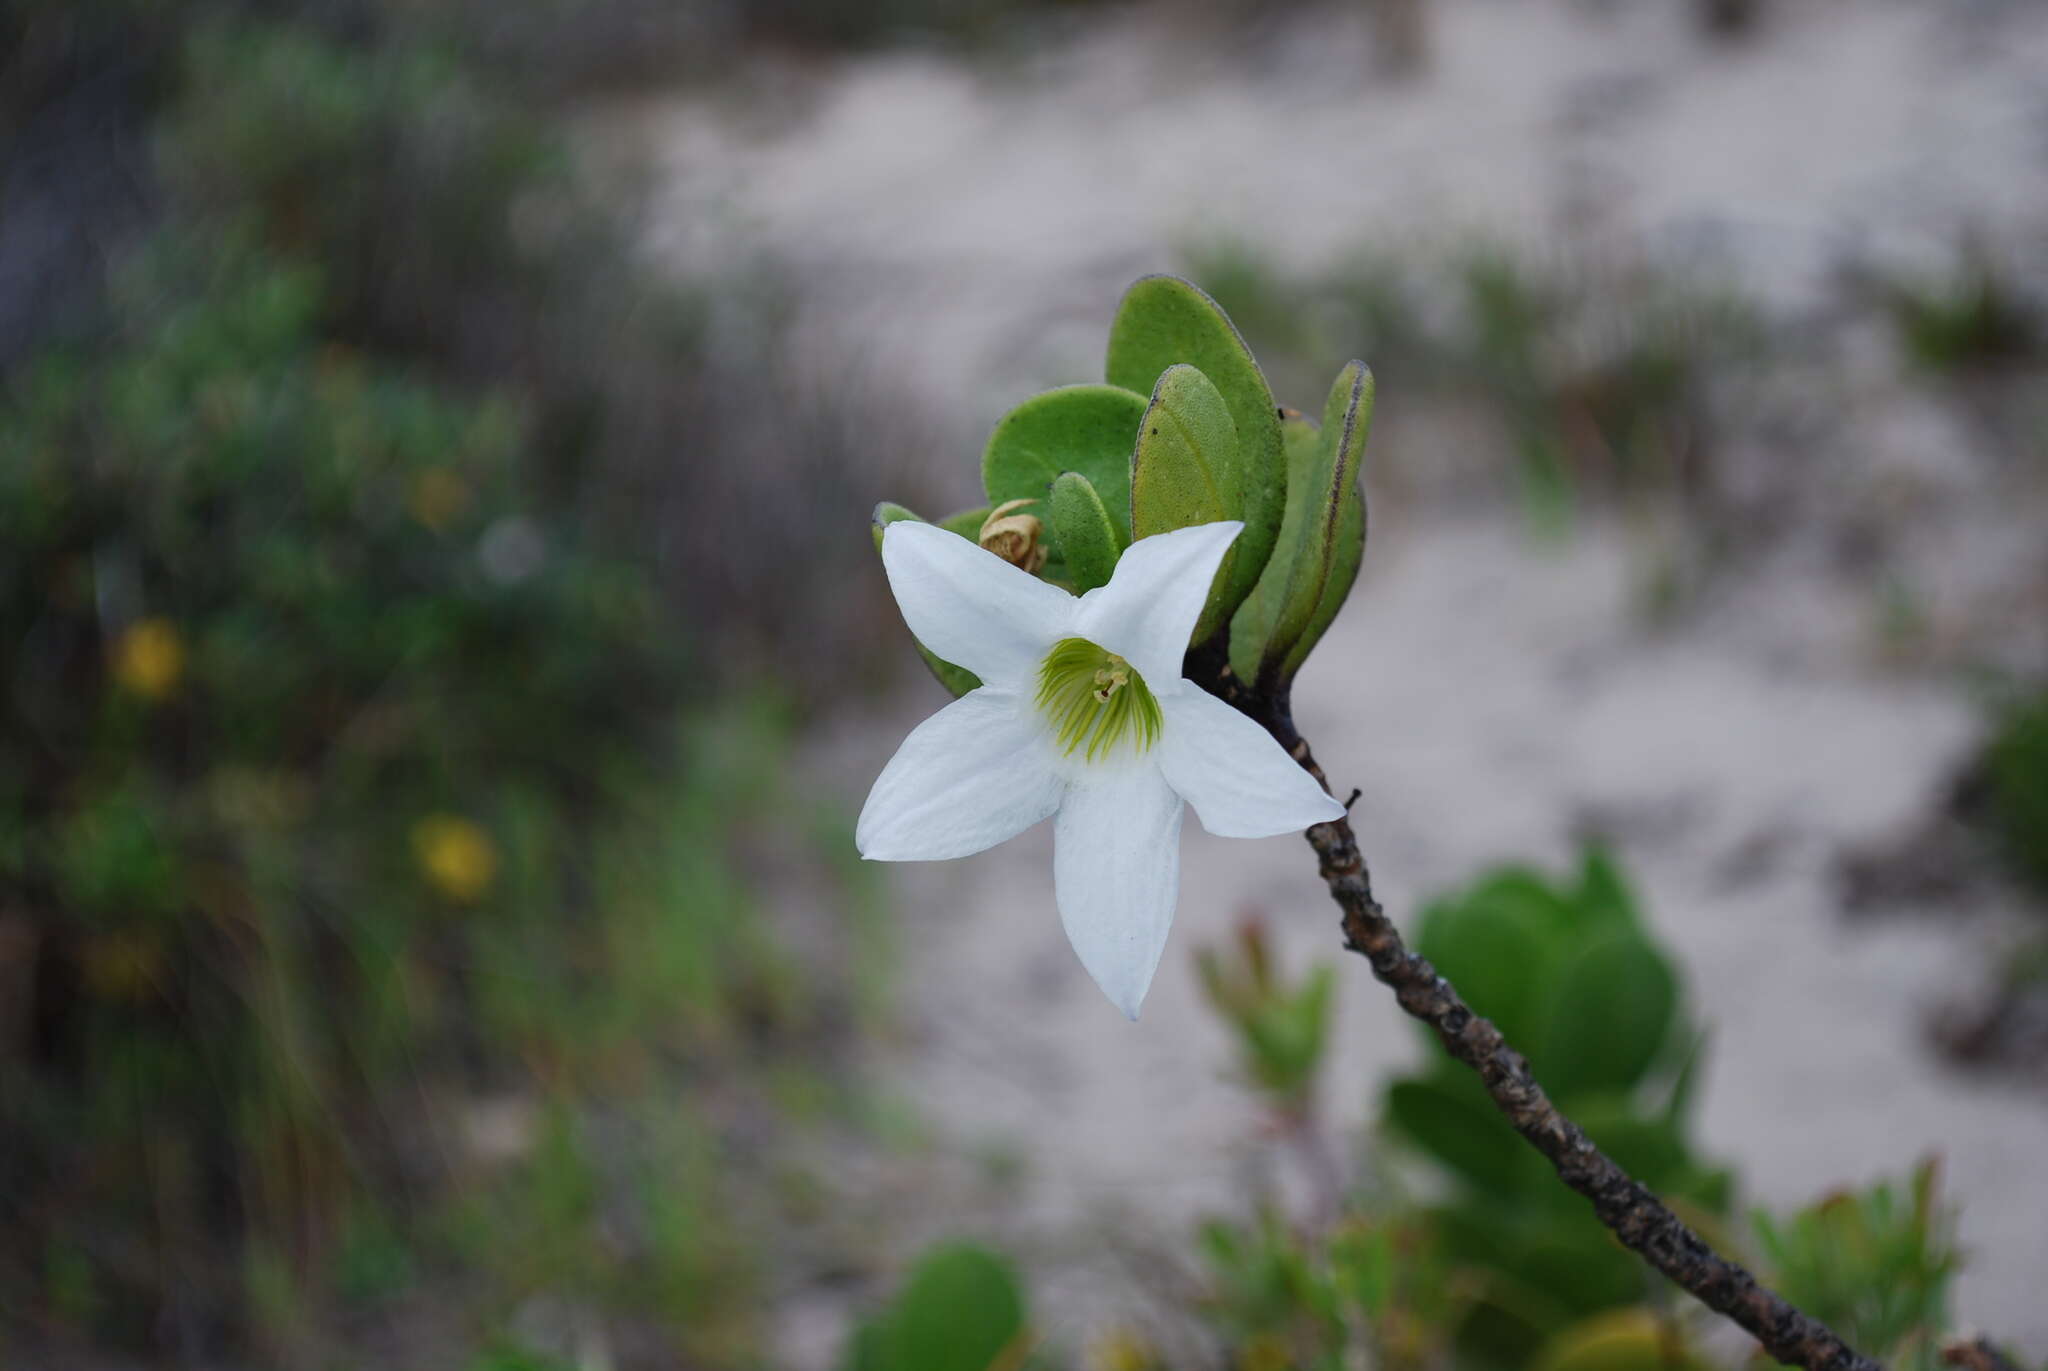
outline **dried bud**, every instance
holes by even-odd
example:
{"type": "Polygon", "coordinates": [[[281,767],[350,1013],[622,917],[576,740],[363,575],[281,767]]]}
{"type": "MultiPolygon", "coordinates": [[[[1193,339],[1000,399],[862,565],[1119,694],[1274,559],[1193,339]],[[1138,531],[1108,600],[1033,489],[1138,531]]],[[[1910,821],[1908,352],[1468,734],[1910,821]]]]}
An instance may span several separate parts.
{"type": "Polygon", "coordinates": [[[992,510],[982,525],[977,540],[980,546],[1028,573],[1036,574],[1046,561],[1046,550],[1041,541],[1042,523],[1036,516],[1012,512],[1037,502],[1031,499],[1015,499],[1000,505],[992,510]]]}

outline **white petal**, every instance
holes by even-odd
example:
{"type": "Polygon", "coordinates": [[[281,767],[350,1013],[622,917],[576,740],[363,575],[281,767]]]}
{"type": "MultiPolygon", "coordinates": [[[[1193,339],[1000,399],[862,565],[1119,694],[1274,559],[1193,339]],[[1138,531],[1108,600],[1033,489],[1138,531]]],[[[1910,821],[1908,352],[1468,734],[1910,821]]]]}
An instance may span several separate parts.
{"type": "Polygon", "coordinates": [[[1018,696],[983,687],[953,702],[911,732],[873,785],[856,827],[856,848],[870,860],[938,860],[966,856],[1000,843],[1052,814],[1060,802],[1063,784],[1052,768],[1048,743],[1041,727],[1018,696]]]}
{"type": "Polygon", "coordinates": [[[1179,872],[1179,837],[1183,804],[1152,764],[1138,763],[1091,770],[1070,786],[1055,824],[1055,887],[1063,925],[1080,960],[1101,989],[1128,1018],[1135,1020],[1164,948],[1177,899],[1179,872]]]}
{"type": "Polygon", "coordinates": [[[1032,576],[957,534],[933,525],[903,519],[887,526],[881,554],[891,587],[911,634],[937,657],[975,672],[986,685],[1023,690],[1053,642],[1066,635],[1079,601],[1062,590],[1032,576]]]}
{"type": "Polygon", "coordinates": [[[1244,524],[1233,520],[1194,526],[1136,540],[1120,557],[1109,583],[1082,596],[1072,632],[1126,658],[1155,690],[1181,677],[1182,660],[1219,565],[1244,524]]]}
{"type": "Polygon", "coordinates": [[[1261,726],[1237,710],[1190,684],[1159,696],[1165,723],[1156,756],[1167,783],[1194,808],[1205,830],[1218,836],[1251,838],[1294,832],[1341,817],[1343,809],[1261,726]]]}

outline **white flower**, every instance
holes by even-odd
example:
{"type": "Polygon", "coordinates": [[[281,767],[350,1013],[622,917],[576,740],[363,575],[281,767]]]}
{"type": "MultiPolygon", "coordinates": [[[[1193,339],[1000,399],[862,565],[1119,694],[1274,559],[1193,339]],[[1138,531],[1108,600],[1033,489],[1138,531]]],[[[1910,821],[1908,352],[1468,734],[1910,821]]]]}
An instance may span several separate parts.
{"type": "Polygon", "coordinates": [[[1338,818],[1343,810],[1258,724],[1181,677],[1182,658],[1217,568],[1243,524],[1221,521],[1140,539],[1124,553],[1108,584],[1075,598],[939,526],[899,520],[885,530],[882,554],[891,587],[911,632],[930,652],[977,674],[984,683],[912,731],[874,784],[857,825],[856,845],[868,860],[938,860],[981,852],[1056,813],[1054,882],[1062,923],[1084,966],[1116,1006],[1134,1020],[1161,956],[1177,899],[1183,802],[1193,805],[1206,831],[1224,837],[1268,837],[1338,818]]]}

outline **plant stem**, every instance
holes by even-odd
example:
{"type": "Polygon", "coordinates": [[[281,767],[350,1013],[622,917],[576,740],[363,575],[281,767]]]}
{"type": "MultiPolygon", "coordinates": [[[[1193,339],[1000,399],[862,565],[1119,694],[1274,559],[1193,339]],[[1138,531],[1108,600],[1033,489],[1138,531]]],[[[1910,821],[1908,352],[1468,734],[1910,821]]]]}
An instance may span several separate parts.
{"type": "Polygon", "coordinates": [[[1368,871],[1347,818],[1308,830],[1323,876],[1340,908],[1347,947],[1367,958],[1377,978],[1394,990],[1403,1010],[1430,1025],[1452,1056],[1478,1073],[1491,1099],[1522,1137],[1546,1157],[1562,1180],[1590,1201],[1598,1218],[1625,1244],[1675,1283],[1755,1336],[1778,1361],[1816,1371],[1879,1371],[1878,1363],[1858,1353],[1828,1328],[1759,1283],[1745,1268],[1719,1255],[1654,1195],[1596,1147],[1583,1131],[1554,1107],[1522,1058],[1490,1021],[1474,1013],[1427,960],[1410,951],[1371,893],[1368,871]]]}
{"type": "MultiPolygon", "coordinates": [[[[1368,959],[1375,977],[1392,989],[1402,1009],[1431,1027],[1452,1057],[1478,1073],[1491,1099],[1520,1135],[1549,1161],[1563,1182],[1589,1200],[1598,1218],[1619,1240],[1676,1284],[1750,1333],[1780,1362],[1814,1371],[1883,1371],[1879,1363],[1855,1351],[1840,1336],[1757,1281],[1746,1269],[1722,1256],[1647,1189],[1597,1148],[1587,1135],[1553,1106],[1524,1059],[1489,1020],[1475,1013],[1428,961],[1410,950],[1372,893],[1368,868],[1347,817],[1310,828],[1305,836],[1318,855],[1320,871],[1339,909],[1347,947],[1368,959]]],[[[1213,648],[1189,654],[1189,676],[1266,727],[1285,749],[1329,791],[1328,780],[1292,723],[1288,700],[1248,692],[1213,648]]]]}

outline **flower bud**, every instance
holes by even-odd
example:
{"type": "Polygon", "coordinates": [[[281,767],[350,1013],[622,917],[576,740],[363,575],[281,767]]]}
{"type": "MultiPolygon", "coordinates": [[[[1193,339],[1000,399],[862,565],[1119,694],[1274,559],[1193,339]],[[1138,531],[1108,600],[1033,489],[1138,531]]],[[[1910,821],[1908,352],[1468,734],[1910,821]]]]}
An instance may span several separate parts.
{"type": "Polygon", "coordinates": [[[1044,564],[1047,553],[1042,541],[1042,521],[1035,516],[1013,512],[1036,501],[1031,499],[1015,499],[993,508],[980,528],[977,539],[980,546],[1028,573],[1036,574],[1044,564]]]}

